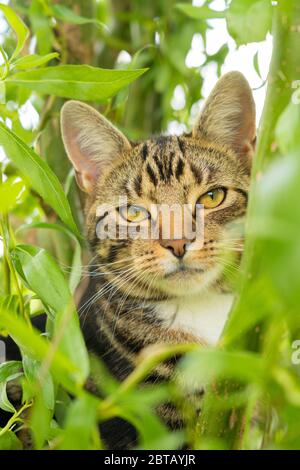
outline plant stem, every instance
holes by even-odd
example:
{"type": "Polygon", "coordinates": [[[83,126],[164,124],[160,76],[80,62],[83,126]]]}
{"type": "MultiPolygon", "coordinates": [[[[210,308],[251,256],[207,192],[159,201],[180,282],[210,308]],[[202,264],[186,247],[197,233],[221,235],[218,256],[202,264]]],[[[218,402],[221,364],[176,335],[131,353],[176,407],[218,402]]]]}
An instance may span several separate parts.
{"type": "Polygon", "coordinates": [[[10,230],[8,217],[6,214],[0,222],[0,226],[3,239],[4,253],[4,266],[6,263],[6,272],[7,270],[6,277],[7,275],[6,283],[10,282],[7,287],[7,294],[10,295],[11,293],[11,289],[10,276],[11,276],[18,294],[20,303],[20,310],[22,315],[29,325],[32,325],[27,317],[24,306],[24,302],[23,295],[21,289],[15,269],[11,260],[9,242],[9,234],[10,230]]]}
{"type": "Polygon", "coordinates": [[[6,54],[2,46],[0,44],[0,53],[4,61],[5,70],[1,77],[0,78],[1,81],[6,79],[9,73],[9,62],[7,58],[6,54]]]}
{"type": "Polygon", "coordinates": [[[8,421],[6,425],[2,428],[0,432],[0,436],[1,436],[6,433],[5,432],[9,431],[15,422],[20,421],[20,415],[28,408],[32,406],[32,404],[26,402],[20,409],[16,411],[13,415],[8,421]]]}

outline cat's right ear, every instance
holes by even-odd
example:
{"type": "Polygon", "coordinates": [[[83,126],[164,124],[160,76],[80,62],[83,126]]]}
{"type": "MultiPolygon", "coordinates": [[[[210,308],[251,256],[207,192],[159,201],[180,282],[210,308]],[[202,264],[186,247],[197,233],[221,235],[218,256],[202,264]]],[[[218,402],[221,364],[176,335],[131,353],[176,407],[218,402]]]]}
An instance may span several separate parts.
{"type": "Polygon", "coordinates": [[[130,144],[126,137],[118,130],[104,117],[91,107],[83,103],[76,101],[68,101],[64,105],[61,111],[61,128],[63,141],[67,154],[75,169],[77,182],[81,189],[88,193],[91,193],[97,180],[116,159],[131,148],[130,144]]]}

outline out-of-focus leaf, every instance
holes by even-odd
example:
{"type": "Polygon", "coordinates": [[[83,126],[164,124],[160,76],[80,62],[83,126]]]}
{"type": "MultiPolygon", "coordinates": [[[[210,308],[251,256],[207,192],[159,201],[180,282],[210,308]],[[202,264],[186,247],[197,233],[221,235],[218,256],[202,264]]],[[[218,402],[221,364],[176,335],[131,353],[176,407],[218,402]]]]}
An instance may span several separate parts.
{"type": "MultiPolygon", "coordinates": [[[[256,218],[255,229],[260,229],[259,235],[262,253],[264,254],[264,273],[272,282],[274,291],[278,297],[282,315],[295,321],[299,325],[298,308],[300,299],[299,290],[300,266],[300,247],[299,243],[300,235],[300,206],[297,202],[300,198],[300,187],[299,183],[300,165],[298,149],[273,164],[258,183],[255,189],[256,218]],[[283,265],[289,268],[283,273],[282,269],[283,265]]],[[[259,272],[259,277],[263,276],[259,272]]]]}
{"type": "Polygon", "coordinates": [[[54,336],[61,339],[59,343],[59,350],[63,352],[66,357],[67,357],[78,366],[81,376],[82,384],[86,380],[89,374],[89,361],[88,354],[79,323],[78,317],[73,304],[70,304],[66,309],[62,309],[56,314],[54,322],[54,336]]]}
{"type": "MultiPolygon", "coordinates": [[[[180,32],[180,36],[175,33],[168,38],[168,40],[162,41],[161,47],[164,53],[164,54],[168,56],[168,61],[172,61],[172,65],[176,71],[185,76],[187,72],[186,64],[186,60],[187,54],[191,47],[191,43],[195,33],[194,23],[187,21],[182,27],[180,32]]],[[[160,88],[163,86],[162,92],[165,94],[171,92],[170,81],[171,79],[171,83],[173,79],[172,75],[172,71],[165,69],[164,71],[165,77],[164,81],[161,77],[158,80],[162,82],[160,88]],[[169,73],[171,75],[168,77],[169,73]],[[165,82],[165,85],[162,84],[165,82]]],[[[160,66],[155,70],[156,75],[160,76],[161,70],[160,72],[160,66]]],[[[150,72],[154,73],[153,68],[150,72]]],[[[171,96],[168,98],[171,99],[171,96]]]]}
{"type": "MultiPolygon", "coordinates": [[[[23,447],[21,442],[17,437],[13,431],[8,431],[1,435],[0,436],[0,450],[21,450],[23,447]]],[[[1,432],[1,427],[0,429],[0,434],[1,432]]]]}
{"type": "Polygon", "coordinates": [[[22,372],[22,365],[21,361],[11,361],[0,364],[0,383],[7,381],[9,377],[12,379],[18,377],[22,372]]]}
{"type": "Polygon", "coordinates": [[[16,205],[21,196],[24,191],[24,183],[16,178],[10,177],[4,183],[0,184],[0,213],[5,214],[12,210],[16,205]]]}
{"type": "Polygon", "coordinates": [[[252,42],[256,42],[263,41],[271,28],[272,22],[272,4],[270,1],[260,0],[232,0],[226,15],[228,31],[235,40],[238,45],[245,44],[252,42]]]}
{"type": "Polygon", "coordinates": [[[0,81],[0,104],[5,104],[6,102],[6,86],[4,81],[0,81]]]}
{"type": "Polygon", "coordinates": [[[18,295],[14,294],[13,295],[9,294],[11,295],[0,296],[0,309],[2,308],[6,310],[9,310],[15,313],[19,313],[20,311],[20,298],[18,295]]]}
{"type": "Polygon", "coordinates": [[[29,34],[29,31],[27,27],[18,15],[14,11],[10,6],[6,5],[0,4],[0,10],[2,10],[8,22],[12,28],[15,32],[17,37],[17,44],[12,56],[9,61],[12,61],[16,57],[17,57],[22,50],[25,44],[25,42],[29,34]]]}
{"type": "Polygon", "coordinates": [[[13,65],[15,70],[25,70],[34,68],[39,67],[50,61],[55,58],[56,58],[60,57],[58,53],[54,52],[55,53],[50,53],[44,56],[36,54],[27,55],[15,61],[13,65]]]}
{"type": "Polygon", "coordinates": [[[110,373],[107,369],[105,365],[99,358],[95,356],[91,356],[90,363],[91,361],[91,376],[99,391],[100,391],[106,395],[109,395],[115,392],[118,388],[120,384],[110,373]]]}
{"type": "Polygon", "coordinates": [[[98,400],[91,396],[86,396],[76,400],[70,405],[66,419],[63,436],[63,441],[59,448],[63,450],[80,450],[99,449],[101,448],[100,439],[96,437],[96,443],[95,440],[95,434],[98,433],[97,426],[97,412],[98,400]]]}
{"type": "Polygon", "coordinates": [[[51,8],[52,13],[55,18],[63,21],[66,23],[78,24],[79,25],[91,23],[95,24],[100,27],[103,28],[106,26],[98,20],[96,19],[91,18],[87,18],[76,13],[71,9],[63,5],[53,4],[51,8]]]}
{"type": "Polygon", "coordinates": [[[50,425],[52,417],[52,413],[50,409],[46,405],[43,399],[42,394],[37,394],[35,398],[34,403],[31,410],[30,417],[29,426],[31,431],[33,435],[33,439],[35,444],[35,449],[42,449],[50,431],[50,425]]]}
{"type": "MultiPolygon", "coordinates": [[[[155,413],[147,408],[141,408],[134,411],[134,406],[133,405],[131,411],[122,409],[122,417],[132,423],[138,431],[139,435],[139,448],[145,450],[155,449],[156,450],[163,450],[167,445],[167,449],[170,445],[171,437],[171,433],[168,428],[155,413]]],[[[172,443],[176,448],[183,444],[183,439],[184,433],[178,433],[176,443],[174,439],[172,443]]]]}
{"type": "Polygon", "coordinates": [[[65,224],[69,226],[73,232],[78,235],[78,231],[72,216],[70,207],[61,185],[58,179],[45,162],[15,134],[0,122],[0,144],[4,149],[9,158],[12,160],[31,187],[33,187],[39,194],[57,213],[65,224]]]}
{"type": "Polygon", "coordinates": [[[0,409],[1,409],[10,413],[14,413],[16,411],[15,408],[10,402],[7,396],[6,389],[6,383],[0,383],[0,409]]]}
{"type": "Polygon", "coordinates": [[[276,139],[283,154],[295,151],[297,152],[300,146],[300,136],[299,132],[300,124],[300,106],[291,102],[286,108],[278,120],[277,126],[275,131],[276,139]]]}
{"type": "Polygon", "coordinates": [[[145,450],[181,450],[186,440],[185,430],[172,431],[166,428],[161,427],[157,417],[150,413],[143,413],[141,420],[143,422],[143,426],[141,430],[141,440],[138,449],[145,450]]]}
{"type": "Polygon", "coordinates": [[[225,14],[225,11],[217,11],[213,10],[206,5],[199,7],[183,3],[179,3],[176,5],[176,9],[180,11],[186,15],[194,19],[204,20],[211,19],[220,18],[224,18],[225,14]]]}
{"type": "Polygon", "coordinates": [[[24,278],[29,286],[41,299],[46,305],[51,307],[55,312],[54,327],[54,334],[58,338],[59,348],[72,362],[76,364],[81,372],[83,381],[87,378],[89,371],[89,362],[86,348],[80,328],[78,318],[72,296],[63,274],[57,264],[52,257],[46,250],[31,246],[23,245],[19,245],[14,252],[17,258],[15,262],[19,274],[24,278]]]}
{"type": "Polygon", "coordinates": [[[67,285],[64,277],[53,258],[46,250],[37,247],[26,245],[18,245],[13,253],[15,260],[15,265],[21,277],[23,277],[27,284],[40,298],[46,305],[57,311],[64,308],[72,301],[70,292],[67,285]]]}
{"type": "Polygon", "coordinates": [[[49,352],[51,347],[48,341],[44,338],[34,329],[29,327],[23,319],[1,308],[0,313],[0,327],[6,329],[22,350],[31,357],[41,361],[48,357],[51,357],[50,368],[57,381],[64,385],[65,388],[72,393],[76,394],[76,391],[79,385],[82,385],[82,375],[77,364],[72,363],[71,361],[58,350],[49,352]]]}
{"type": "Polygon", "coordinates": [[[112,70],[93,67],[86,65],[63,65],[59,66],[47,67],[25,72],[21,72],[8,77],[6,81],[7,87],[12,86],[18,86],[30,89],[38,93],[86,101],[102,101],[114,95],[121,89],[145,73],[147,69],[129,70],[112,70]]]}
{"type": "Polygon", "coordinates": [[[50,373],[48,371],[45,375],[43,372],[41,362],[30,357],[23,353],[23,358],[22,363],[25,376],[30,385],[30,397],[24,395],[25,401],[32,397],[32,393],[36,396],[35,390],[38,390],[38,395],[40,395],[44,404],[47,409],[52,410],[54,409],[55,400],[54,391],[54,386],[52,378],[50,373]]]}
{"type": "Polygon", "coordinates": [[[231,352],[213,349],[204,349],[190,353],[180,362],[178,379],[180,384],[185,388],[191,390],[198,390],[202,387],[208,385],[213,381],[217,379],[235,379],[241,381],[249,381],[260,382],[264,378],[265,372],[264,362],[260,356],[253,353],[241,352],[231,352]]]}
{"type": "Polygon", "coordinates": [[[51,52],[53,39],[54,39],[53,33],[51,25],[51,18],[46,14],[45,7],[45,2],[38,0],[31,0],[30,5],[29,12],[29,16],[31,24],[32,29],[37,39],[37,48],[40,55],[45,55],[51,52]]]}
{"type": "Polygon", "coordinates": [[[67,411],[72,400],[69,394],[60,386],[59,385],[58,390],[56,395],[55,410],[55,416],[57,423],[61,426],[65,423],[66,415],[67,411]]]}
{"type": "Polygon", "coordinates": [[[13,413],[15,412],[15,408],[10,402],[7,396],[6,389],[7,382],[16,379],[22,375],[22,364],[18,361],[9,361],[11,362],[4,363],[0,365],[0,408],[5,411],[13,413]]]}

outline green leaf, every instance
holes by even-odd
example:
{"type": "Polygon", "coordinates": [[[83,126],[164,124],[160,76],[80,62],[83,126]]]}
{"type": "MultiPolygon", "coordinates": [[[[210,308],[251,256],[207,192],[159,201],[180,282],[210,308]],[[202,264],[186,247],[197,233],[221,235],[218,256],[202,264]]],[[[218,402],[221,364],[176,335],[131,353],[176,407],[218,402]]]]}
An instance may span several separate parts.
{"type": "MultiPolygon", "coordinates": [[[[6,431],[4,434],[0,435],[0,450],[22,450],[22,444],[20,440],[18,439],[13,431],[6,431]]],[[[1,432],[1,427],[0,429],[0,434],[1,432]]]]}
{"type": "MultiPolygon", "coordinates": [[[[184,446],[186,442],[186,437],[185,430],[180,430],[174,431],[166,430],[163,434],[159,435],[156,431],[154,434],[155,438],[149,439],[148,443],[145,439],[140,443],[138,449],[143,450],[147,449],[152,450],[165,450],[163,451],[170,450],[181,450],[184,446]]],[[[148,415],[146,414],[144,423],[145,427],[152,426],[153,420],[153,416],[151,422],[148,415]]]]}
{"type": "Polygon", "coordinates": [[[30,396],[23,394],[25,402],[29,400],[33,396],[39,395],[42,399],[45,406],[48,410],[53,410],[55,403],[54,386],[52,378],[50,372],[44,373],[41,366],[41,362],[28,356],[25,354],[23,354],[23,361],[22,359],[24,373],[27,380],[30,388],[31,389],[26,391],[29,392],[30,396]]]}
{"type": "Polygon", "coordinates": [[[34,54],[24,56],[17,60],[13,63],[14,69],[15,70],[25,70],[34,68],[39,67],[44,64],[55,58],[56,58],[60,57],[58,53],[54,52],[55,53],[50,53],[46,55],[42,55],[34,54]]]}
{"type": "Polygon", "coordinates": [[[12,56],[11,55],[10,61],[17,57],[22,50],[25,44],[25,42],[29,34],[29,31],[27,27],[14,11],[12,8],[6,5],[0,5],[0,10],[2,10],[8,22],[12,28],[15,32],[17,37],[17,44],[12,56]]]}
{"type": "Polygon", "coordinates": [[[22,365],[20,361],[10,361],[0,365],[0,408],[5,411],[13,413],[15,412],[15,408],[10,402],[7,396],[6,390],[6,386],[7,382],[15,379],[19,377],[23,374],[22,369],[22,365]]]}
{"type": "Polygon", "coordinates": [[[39,332],[32,328],[20,317],[18,317],[11,312],[1,309],[0,310],[0,327],[6,329],[18,345],[27,355],[40,361],[50,358],[50,369],[53,373],[53,375],[58,382],[64,385],[67,390],[74,394],[78,391],[78,386],[82,386],[83,382],[82,378],[82,374],[79,370],[79,365],[73,363],[59,351],[51,349],[51,346],[47,340],[41,336],[39,332]]]}
{"type": "Polygon", "coordinates": [[[280,149],[283,154],[286,154],[293,151],[298,152],[300,145],[299,129],[300,123],[300,106],[291,102],[286,108],[281,115],[278,120],[277,125],[275,130],[276,140],[278,142],[280,149]]]}
{"type": "Polygon", "coordinates": [[[6,383],[0,383],[0,409],[1,409],[10,413],[14,413],[16,411],[15,408],[10,402],[7,396],[6,389],[6,383]]]}
{"type": "Polygon", "coordinates": [[[246,44],[252,42],[256,42],[263,41],[270,30],[272,25],[272,5],[270,1],[262,0],[232,0],[226,15],[228,31],[235,40],[238,45],[246,44]]]}
{"type": "Polygon", "coordinates": [[[36,450],[42,449],[49,435],[50,431],[50,425],[53,413],[45,405],[45,403],[41,394],[38,394],[35,399],[31,410],[29,426],[33,436],[35,447],[36,450]]]}
{"type": "Polygon", "coordinates": [[[99,358],[94,355],[92,355],[90,359],[91,367],[91,375],[92,379],[96,386],[99,391],[106,396],[116,392],[120,384],[111,374],[107,369],[105,364],[99,358]]]}
{"type": "Polygon", "coordinates": [[[195,19],[203,20],[219,18],[224,18],[225,14],[225,11],[215,11],[211,9],[206,5],[199,7],[183,3],[178,3],[180,4],[175,5],[176,9],[180,11],[189,17],[195,19]]]}
{"type": "Polygon", "coordinates": [[[55,210],[65,224],[69,226],[74,233],[80,236],[74,221],[69,204],[58,179],[46,163],[14,133],[10,130],[0,121],[0,144],[8,156],[18,168],[30,186],[34,188],[39,195],[55,210]]]}
{"type": "Polygon", "coordinates": [[[263,360],[257,354],[240,351],[232,352],[213,349],[204,349],[187,354],[180,363],[179,366],[178,382],[184,389],[193,390],[198,390],[202,387],[211,384],[214,380],[222,378],[234,379],[247,382],[259,382],[263,380],[265,376],[265,370],[263,360]]]}
{"type": "Polygon", "coordinates": [[[0,213],[5,214],[12,210],[16,205],[25,188],[24,187],[24,183],[16,178],[10,177],[4,183],[0,184],[0,213]]]}
{"type": "Polygon", "coordinates": [[[98,400],[91,396],[84,396],[74,401],[70,406],[67,414],[62,444],[60,445],[59,449],[64,450],[87,450],[96,448],[101,449],[100,441],[93,446],[94,435],[98,433],[97,428],[97,412],[98,400]]]}
{"type": "Polygon", "coordinates": [[[30,413],[30,422],[29,426],[32,431],[36,449],[41,449],[49,433],[50,424],[53,414],[55,403],[55,399],[54,386],[51,374],[47,371],[44,371],[42,363],[30,357],[23,353],[23,363],[24,373],[27,381],[23,381],[23,401],[30,401],[34,396],[34,403],[30,413]]]}
{"type": "Polygon", "coordinates": [[[36,293],[45,305],[49,306],[56,312],[67,307],[72,301],[72,297],[63,275],[52,256],[44,249],[27,245],[18,245],[12,254],[13,255],[16,268],[19,274],[25,281],[32,291],[36,293]]]}
{"type": "Polygon", "coordinates": [[[18,295],[14,294],[9,294],[11,295],[1,296],[0,299],[0,308],[2,308],[12,311],[16,313],[20,312],[20,298],[18,295]]]}
{"type": "Polygon", "coordinates": [[[26,280],[26,284],[40,297],[44,304],[51,307],[55,311],[54,328],[54,335],[58,338],[59,348],[72,362],[78,365],[83,381],[87,378],[89,371],[89,363],[88,356],[71,293],[63,274],[57,264],[52,257],[46,250],[31,246],[25,245],[18,245],[15,250],[14,253],[17,258],[15,264],[20,275],[26,280]]]}
{"type": "Polygon", "coordinates": [[[253,59],[253,65],[256,72],[258,76],[262,79],[259,67],[258,56],[258,52],[260,51],[257,51],[254,56],[253,59]]]}
{"type": "Polygon", "coordinates": [[[6,81],[7,87],[12,86],[18,86],[30,89],[37,93],[57,96],[85,101],[97,101],[101,102],[114,95],[121,89],[126,86],[144,73],[147,69],[129,70],[112,70],[93,67],[86,65],[63,65],[43,68],[26,72],[21,72],[8,77],[6,81]]]}
{"type": "Polygon", "coordinates": [[[36,0],[31,0],[28,14],[33,32],[36,37],[37,41],[37,49],[40,55],[45,55],[51,52],[54,35],[52,29],[51,18],[47,15],[48,11],[48,7],[44,1],[36,0]]]}
{"type": "Polygon", "coordinates": [[[0,383],[7,381],[10,378],[15,378],[21,374],[22,370],[22,365],[21,361],[11,361],[0,364],[0,383]]]}
{"type": "MultiPolygon", "coordinates": [[[[157,450],[163,450],[165,445],[168,446],[167,442],[166,442],[171,433],[167,426],[155,412],[146,407],[135,407],[134,402],[131,402],[131,406],[126,408],[122,406],[120,414],[122,418],[132,423],[139,433],[139,448],[146,450],[154,449],[157,450]]],[[[176,445],[174,441],[175,448],[178,446],[176,445]]]]}
{"type": "Polygon", "coordinates": [[[51,9],[53,16],[57,19],[64,21],[65,23],[69,23],[81,25],[84,24],[93,23],[101,27],[101,28],[106,27],[105,25],[98,20],[97,19],[87,18],[77,14],[71,9],[63,5],[57,5],[52,5],[51,9]]]}
{"type": "Polygon", "coordinates": [[[56,394],[55,413],[54,411],[55,417],[55,418],[59,426],[62,426],[65,422],[67,410],[68,410],[72,400],[69,394],[60,386],[58,386],[58,389],[56,394]]]}
{"type": "Polygon", "coordinates": [[[59,350],[63,352],[65,356],[69,358],[73,363],[77,364],[79,370],[81,375],[82,383],[87,379],[90,370],[88,354],[82,333],[76,311],[74,305],[70,304],[66,309],[62,309],[56,314],[54,322],[54,338],[59,338],[59,350]]]}
{"type": "Polygon", "coordinates": [[[0,105],[6,103],[6,86],[4,81],[0,81],[0,105]]]}

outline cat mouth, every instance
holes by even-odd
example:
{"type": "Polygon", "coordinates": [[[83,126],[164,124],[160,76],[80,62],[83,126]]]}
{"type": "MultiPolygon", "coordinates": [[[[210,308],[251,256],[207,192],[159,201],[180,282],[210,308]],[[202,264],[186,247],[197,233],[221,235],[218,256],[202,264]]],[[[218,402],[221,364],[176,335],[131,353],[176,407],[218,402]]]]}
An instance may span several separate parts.
{"type": "Polygon", "coordinates": [[[183,276],[188,275],[198,274],[202,274],[204,273],[204,269],[200,268],[193,268],[180,263],[173,271],[166,274],[165,274],[164,278],[166,279],[170,279],[171,278],[179,275],[183,276]]]}

